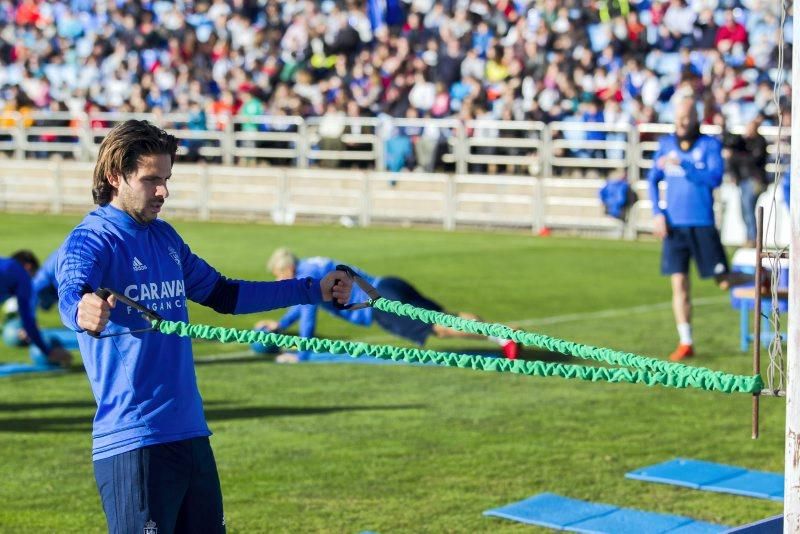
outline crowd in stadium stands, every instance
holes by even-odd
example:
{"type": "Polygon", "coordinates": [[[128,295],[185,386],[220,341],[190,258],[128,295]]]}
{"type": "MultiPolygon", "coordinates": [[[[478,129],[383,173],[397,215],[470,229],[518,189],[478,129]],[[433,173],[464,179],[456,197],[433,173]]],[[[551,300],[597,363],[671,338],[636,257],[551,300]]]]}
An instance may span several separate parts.
{"type": "MultiPolygon", "coordinates": [[[[341,148],[346,117],[372,116],[500,119],[625,124],[672,121],[674,95],[691,90],[701,103],[701,122],[743,125],[759,114],[774,123],[778,109],[773,98],[781,24],[780,2],[761,0],[328,0],[320,2],[291,0],[65,1],[0,0],[0,101],[5,111],[53,110],[185,113],[188,118],[181,126],[190,129],[223,128],[231,116],[323,116],[320,133],[325,148],[341,148]]],[[[434,128],[400,128],[387,132],[386,166],[400,169],[416,158],[415,164],[430,169],[436,160],[436,139],[442,134],[434,128]]],[[[784,24],[786,42],[791,49],[791,10],[784,24]]],[[[589,131],[587,139],[606,139],[606,133],[589,131]]],[[[779,100],[783,107],[791,90],[785,86],[779,100]]],[[[244,121],[243,129],[264,128],[244,121]]],[[[526,134],[500,131],[499,136],[526,134]]],[[[586,150],[583,157],[600,155],[586,150]]]]}

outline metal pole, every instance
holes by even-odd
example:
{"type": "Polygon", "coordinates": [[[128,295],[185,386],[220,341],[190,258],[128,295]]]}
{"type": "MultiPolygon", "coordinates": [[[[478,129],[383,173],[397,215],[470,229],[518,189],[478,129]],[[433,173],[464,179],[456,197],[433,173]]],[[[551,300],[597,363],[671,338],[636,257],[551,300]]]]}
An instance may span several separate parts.
{"type": "MultiPolygon", "coordinates": [[[[754,375],[760,374],[761,334],[761,307],[762,297],[761,293],[762,265],[763,233],[763,206],[757,207],[756,218],[757,229],[756,232],[756,262],[755,275],[754,298],[753,371],[754,375]]],[[[759,409],[760,393],[754,393],[752,401],[752,439],[757,439],[759,436],[759,409]]]]}
{"type": "MultiPolygon", "coordinates": [[[[800,533],[800,319],[797,308],[800,301],[800,269],[797,264],[797,258],[800,253],[800,183],[796,180],[800,173],[800,99],[792,97],[791,144],[791,168],[789,177],[792,181],[790,197],[790,255],[789,294],[787,353],[787,387],[784,504],[784,532],[793,533],[800,533]]],[[[800,89],[800,24],[793,24],[792,71],[791,85],[793,92],[800,89]]]]}

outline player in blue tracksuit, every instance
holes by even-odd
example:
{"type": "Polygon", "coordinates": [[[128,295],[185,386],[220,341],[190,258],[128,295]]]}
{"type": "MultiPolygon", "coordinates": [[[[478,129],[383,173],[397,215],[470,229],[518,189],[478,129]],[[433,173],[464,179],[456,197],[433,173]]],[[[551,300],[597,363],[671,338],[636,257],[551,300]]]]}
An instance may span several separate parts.
{"type": "Polygon", "coordinates": [[[692,98],[684,97],[676,102],[675,120],[676,134],[661,137],[654,159],[654,164],[648,176],[650,197],[653,202],[654,234],[663,240],[661,273],[671,277],[673,309],[680,340],[677,348],[669,357],[676,362],[694,355],[691,327],[691,304],[688,272],[690,259],[694,258],[701,278],[714,277],[721,289],[727,289],[730,285],[744,282],[730,273],[725,253],[715,223],[713,208],[713,190],[721,184],[724,168],[721,143],[715,138],[700,134],[695,102],[692,98]],[[659,184],[663,180],[667,185],[665,206],[660,201],[659,184]]]}
{"type": "Polygon", "coordinates": [[[13,254],[11,258],[0,258],[0,303],[11,297],[16,297],[19,322],[14,321],[4,326],[4,338],[9,332],[13,333],[10,337],[21,341],[22,334],[44,354],[50,362],[68,366],[72,358],[69,352],[58,346],[50,346],[43,338],[37,324],[35,316],[35,294],[32,283],[31,277],[39,268],[38,258],[31,252],[24,249],[13,254]]]}
{"type": "Polygon", "coordinates": [[[176,231],[157,217],[169,193],[167,188],[177,147],[177,139],[145,121],[127,121],[116,126],[103,140],[94,172],[93,197],[98,206],[70,234],[60,249],[56,272],[60,313],[64,324],[78,332],[81,353],[97,406],[93,425],[93,459],[95,476],[110,532],[121,533],[225,532],[220,485],[194,370],[190,339],[153,332],[130,333],[148,325],[137,311],[110,296],[106,301],[95,293],[99,288],[112,288],[172,321],[188,321],[187,301],[191,300],[224,313],[249,313],[304,303],[313,304],[334,298],[343,302],[349,299],[351,284],[346,274],[338,271],[320,280],[310,278],[280,282],[251,282],[227,279],[191,251],[176,231]],[[123,335],[98,339],[86,332],[123,335]]]}
{"type": "MultiPolygon", "coordinates": [[[[50,310],[57,300],[57,294],[55,278],[55,268],[57,257],[57,250],[49,255],[41,266],[30,271],[34,273],[31,283],[31,294],[30,305],[35,315],[37,306],[44,310],[50,310]]],[[[6,343],[15,346],[27,345],[30,340],[20,318],[15,316],[4,325],[3,332],[6,343]]]]}
{"type": "MultiPolygon", "coordinates": [[[[299,337],[314,337],[318,306],[335,316],[356,325],[368,327],[374,321],[384,330],[422,346],[431,334],[441,338],[454,337],[483,338],[439,325],[433,325],[368,307],[356,310],[340,310],[325,301],[321,304],[293,306],[279,321],[264,320],[255,326],[270,331],[284,331],[299,320],[299,337]]],[[[278,281],[306,277],[321,277],[335,270],[338,262],[326,257],[297,258],[288,248],[278,248],[268,260],[267,268],[278,281]]],[[[442,305],[423,295],[407,281],[396,277],[375,277],[357,268],[353,268],[364,280],[377,289],[378,293],[387,299],[396,300],[433,311],[444,311],[442,305]]],[[[510,359],[517,358],[519,347],[516,342],[489,337],[503,348],[504,355],[510,359]]],[[[309,353],[301,352],[297,354],[281,354],[276,361],[287,363],[308,359],[309,353]]],[[[351,303],[368,301],[369,297],[355,284],[351,294],[351,303]]],[[[474,314],[461,313],[462,318],[478,319],[474,314]]],[[[259,345],[253,345],[254,350],[259,351],[259,345]]]]}

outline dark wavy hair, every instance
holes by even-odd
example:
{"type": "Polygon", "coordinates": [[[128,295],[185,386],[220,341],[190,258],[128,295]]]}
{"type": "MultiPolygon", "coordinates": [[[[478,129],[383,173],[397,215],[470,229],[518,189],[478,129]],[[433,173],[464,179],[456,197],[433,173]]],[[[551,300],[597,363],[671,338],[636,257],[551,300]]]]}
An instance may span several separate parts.
{"type": "Polygon", "coordinates": [[[164,154],[170,155],[172,165],[175,159],[178,143],[177,138],[158,127],[144,120],[129,120],[115,126],[106,136],[101,143],[97,160],[94,170],[92,192],[94,203],[103,206],[110,202],[115,189],[108,180],[109,175],[121,175],[125,181],[136,171],[140,157],[149,155],[164,154]]]}

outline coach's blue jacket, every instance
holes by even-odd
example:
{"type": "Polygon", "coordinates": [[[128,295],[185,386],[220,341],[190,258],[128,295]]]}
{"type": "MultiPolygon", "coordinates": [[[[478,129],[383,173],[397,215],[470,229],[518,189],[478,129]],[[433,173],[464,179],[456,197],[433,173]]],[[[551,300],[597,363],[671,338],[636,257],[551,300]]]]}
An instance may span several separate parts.
{"type": "Polygon", "coordinates": [[[681,151],[677,136],[673,134],[660,138],[659,147],[654,157],[654,164],[648,175],[650,197],[653,203],[653,214],[665,214],[669,226],[675,227],[698,226],[711,226],[715,224],[713,210],[713,190],[721,184],[724,168],[721,143],[715,138],[705,135],[700,135],[688,151],[681,151]],[[680,159],[680,165],[669,165],[663,170],[657,167],[658,158],[674,154],[680,159]],[[659,183],[664,179],[667,185],[666,198],[666,208],[662,209],[659,205],[659,183]]]}

